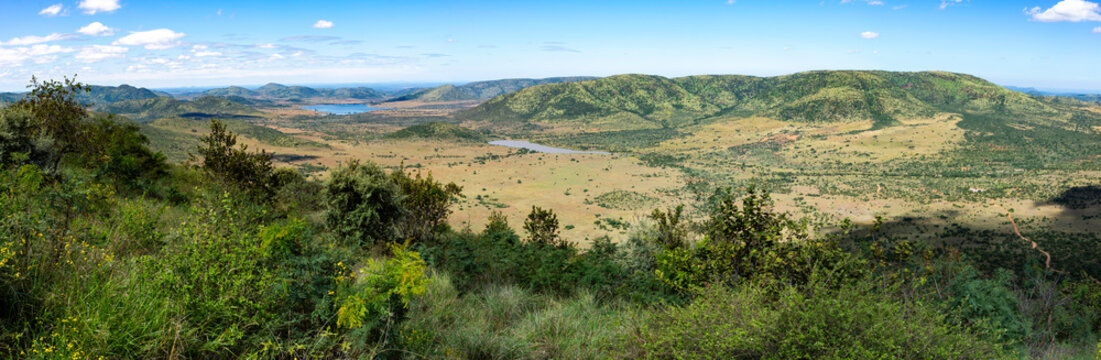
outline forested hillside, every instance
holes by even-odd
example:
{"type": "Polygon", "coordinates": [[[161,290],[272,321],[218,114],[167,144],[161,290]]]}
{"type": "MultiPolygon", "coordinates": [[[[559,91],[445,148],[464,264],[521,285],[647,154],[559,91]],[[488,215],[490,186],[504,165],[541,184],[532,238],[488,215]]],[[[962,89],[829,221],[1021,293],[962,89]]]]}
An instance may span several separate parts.
{"type": "Polygon", "coordinates": [[[937,72],[908,73],[873,71],[818,71],[766,78],[732,75],[692,76],[672,79],[645,75],[622,75],[587,81],[533,87],[496,98],[458,115],[462,119],[475,121],[560,123],[564,122],[599,123],[610,129],[677,127],[692,124],[718,116],[761,116],[786,121],[809,123],[827,123],[860,120],[873,120],[881,126],[896,124],[899,120],[932,116],[940,112],[963,112],[996,113],[1046,125],[1073,126],[1071,116],[1078,115],[1089,118],[1092,123],[1098,123],[1099,115],[1071,109],[1051,101],[1010,90],[969,75],[937,72]]]}

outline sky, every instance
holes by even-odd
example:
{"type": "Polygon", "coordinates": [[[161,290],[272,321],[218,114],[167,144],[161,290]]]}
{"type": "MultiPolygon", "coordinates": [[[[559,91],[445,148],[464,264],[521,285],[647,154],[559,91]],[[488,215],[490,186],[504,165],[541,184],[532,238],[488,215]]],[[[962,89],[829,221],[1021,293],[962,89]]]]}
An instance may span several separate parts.
{"type": "Polygon", "coordinates": [[[823,69],[870,69],[904,71],[940,70],[972,74],[1001,84],[1053,90],[1101,91],[1101,5],[1087,0],[648,0],[462,1],[255,1],[203,0],[173,1],[115,0],[0,0],[0,91],[23,91],[33,75],[43,79],[76,75],[80,82],[102,85],[126,84],[152,88],[242,85],[413,82],[460,82],[506,78],[641,73],[668,76],[707,74],[736,74],[768,76],[823,69]]]}

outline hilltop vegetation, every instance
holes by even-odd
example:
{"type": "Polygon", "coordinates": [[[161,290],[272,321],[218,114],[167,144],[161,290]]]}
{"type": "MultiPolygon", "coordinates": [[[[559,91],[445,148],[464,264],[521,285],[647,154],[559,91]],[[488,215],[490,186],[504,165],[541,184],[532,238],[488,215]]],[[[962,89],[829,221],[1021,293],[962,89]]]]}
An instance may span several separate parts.
{"type": "Polygon", "coordinates": [[[413,138],[443,140],[453,140],[477,142],[484,142],[488,138],[485,134],[456,125],[438,122],[429,122],[424,124],[413,125],[388,135],[389,138],[400,139],[409,139],[413,138]]]}
{"type": "MultiPolygon", "coordinates": [[[[124,84],[116,87],[110,86],[102,86],[90,85],[89,90],[78,95],[77,98],[81,103],[93,108],[97,108],[105,106],[115,102],[126,100],[138,100],[155,98],[167,95],[143,88],[138,88],[124,84]]],[[[26,93],[0,93],[0,104],[15,102],[24,97],[26,93]]]]}
{"type": "Polygon", "coordinates": [[[503,94],[508,94],[526,88],[538,85],[564,83],[596,79],[592,77],[582,77],[556,77],[540,79],[506,79],[474,82],[458,86],[448,84],[433,88],[415,90],[407,94],[398,94],[392,101],[415,100],[431,102],[482,100],[487,100],[503,94]]]}
{"type": "Polygon", "coordinates": [[[245,105],[234,102],[230,100],[213,96],[204,96],[191,101],[182,101],[167,97],[163,97],[135,100],[125,100],[113,103],[104,107],[102,111],[124,116],[139,122],[149,122],[160,118],[183,117],[192,117],[196,118],[257,116],[259,112],[245,105]]]}
{"type": "MultiPolygon", "coordinates": [[[[766,78],[743,76],[692,76],[672,79],[643,75],[623,75],[572,83],[533,87],[499,97],[457,115],[461,119],[473,121],[551,123],[581,123],[611,130],[675,127],[697,124],[706,119],[721,116],[762,116],[784,121],[808,123],[832,123],[870,119],[880,126],[895,124],[901,120],[932,116],[939,112],[972,112],[1011,115],[1046,125],[1069,126],[1069,117],[1060,105],[1007,89],[968,75],[936,72],[910,73],[866,71],[820,71],[766,78]]],[[[1097,119],[1097,114],[1079,113],[1097,119]]]]}

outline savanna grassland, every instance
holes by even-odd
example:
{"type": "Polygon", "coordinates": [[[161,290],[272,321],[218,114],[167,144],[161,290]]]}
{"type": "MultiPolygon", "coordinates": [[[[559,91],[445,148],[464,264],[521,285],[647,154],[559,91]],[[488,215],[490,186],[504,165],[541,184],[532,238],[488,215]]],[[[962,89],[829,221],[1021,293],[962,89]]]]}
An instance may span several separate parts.
{"type": "Polygon", "coordinates": [[[255,89],[235,87],[171,96],[133,87],[89,87],[71,80],[38,82],[0,111],[0,357],[51,359],[117,358],[396,359],[769,359],[868,358],[931,359],[1096,358],[1101,334],[1101,105],[1076,99],[1037,96],[1011,91],[973,76],[940,72],[821,71],[774,77],[725,76],[514,79],[385,92],[367,88],[319,89],[271,84],[255,89]],[[300,109],[301,104],[354,102],[388,109],[332,116],[300,109]],[[487,144],[503,138],[608,154],[554,154],[487,144]]]}

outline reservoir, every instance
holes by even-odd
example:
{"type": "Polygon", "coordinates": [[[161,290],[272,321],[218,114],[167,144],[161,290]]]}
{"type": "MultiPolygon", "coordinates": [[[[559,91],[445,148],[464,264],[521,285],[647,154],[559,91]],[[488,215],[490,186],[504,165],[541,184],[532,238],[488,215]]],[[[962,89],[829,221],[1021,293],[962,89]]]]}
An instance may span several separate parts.
{"type": "Polygon", "coordinates": [[[610,153],[601,151],[584,151],[565,149],[536,144],[527,141],[509,140],[497,140],[488,142],[491,145],[505,146],[515,148],[523,148],[535,152],[559,154],[599,154],[610,155],[610,153]]]}
{"type": "Polygon", "coordinates": [[[367,112],[378,110],[388,109],[390,108],[373,107],[361,104],[323,104],[319,105],[302,106],[303,109],[326,113],[336,115],[344,115],[367,112]]]}

